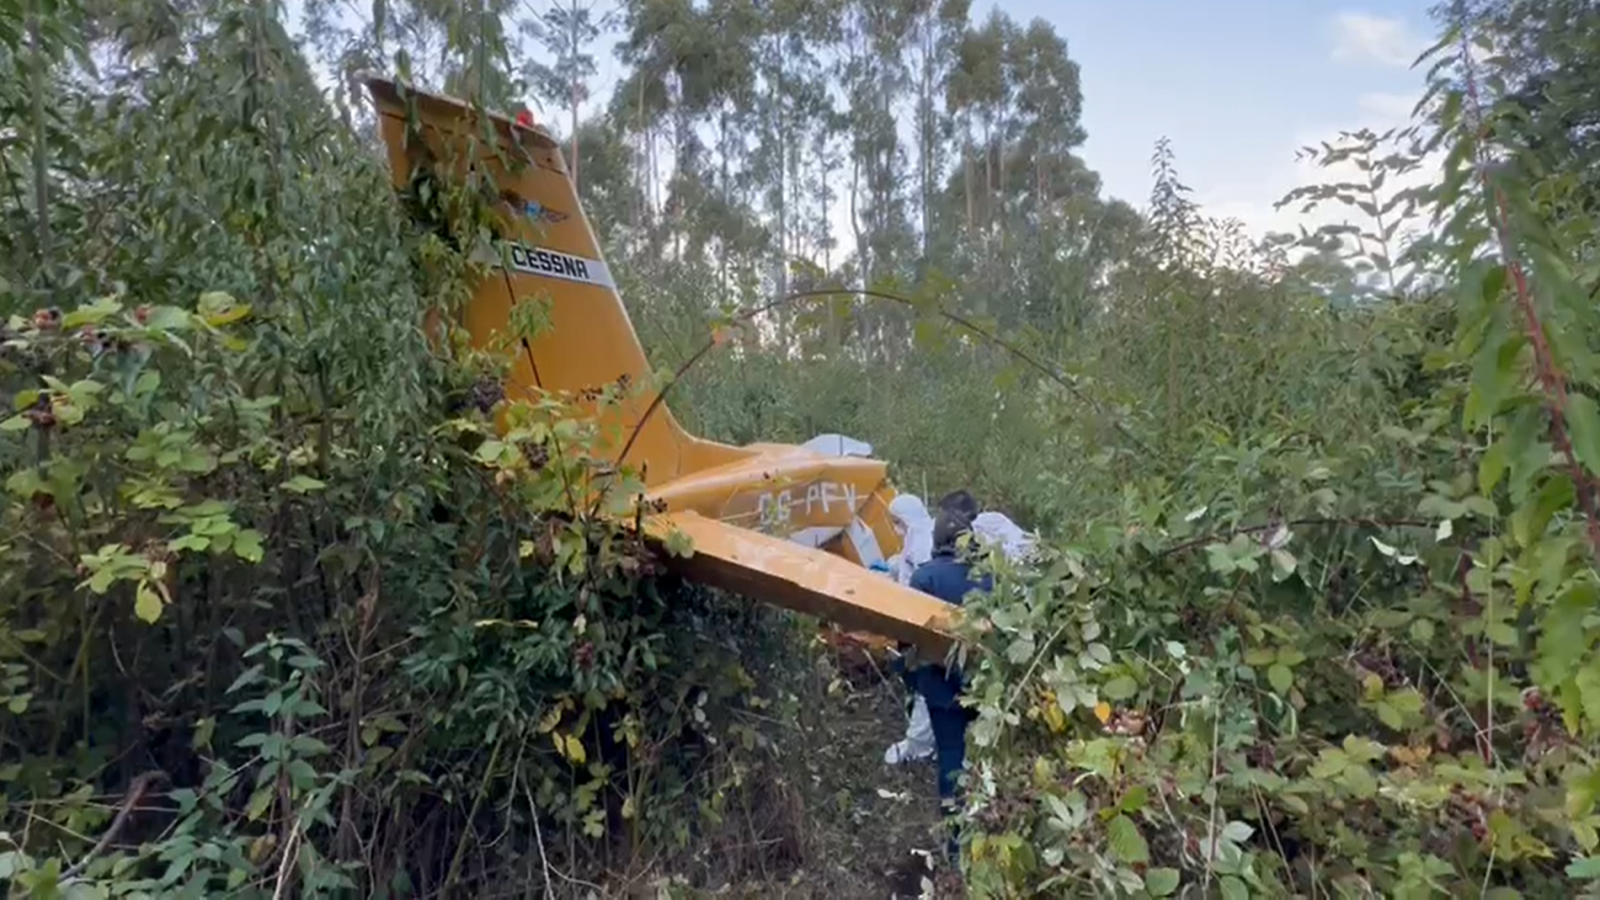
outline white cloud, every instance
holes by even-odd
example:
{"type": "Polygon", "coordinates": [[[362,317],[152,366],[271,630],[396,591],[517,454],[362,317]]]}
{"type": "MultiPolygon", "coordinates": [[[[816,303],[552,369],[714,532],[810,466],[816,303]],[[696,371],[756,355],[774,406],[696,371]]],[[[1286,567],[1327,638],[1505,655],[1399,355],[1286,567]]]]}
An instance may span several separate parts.
{"type": "Polygon", "coordinates": [[[1415,95],[1387,92],[1373,92],[1359,96],[1357,103],[1362,113],[1371,120],[1370,126],[1374,129],[1402,124],[1408,121],[1420,97],[1415,95]]]}
{"type": "Polygon", "coordinates": [[[1412,30],[1405,20],[1397,17],[1388,17],[1353,11],[1348,11],[1336,15],[1333,22],[1334,42],[1332,56],[1334,60],[1344,62],[1371,63],[1400,68],[1409,67],[1427,46],[1427,40],[1412,30]]]}
{"type": "MultiPolygon", "coordinates": [[[[1309,232],[1326,225],[1348,223],[1368,227],[1372,225],[1359,210],[1329,200],[1308,212],[1302,212],[1303,203],[1296,202],[1277,209],[1273,205],[1296,187],[1343,182],[1363,183],[1367,176],[1351,161],[1324,167],[1311,159],[1296,159],[1296,151],[1304,146],[1320,147],[1324,141],[1338,146],[1340,132],[1367,128],[1376,133],[1407,124],[1420,92],[1410,95],[1378,92],[1362,95],[1356,103],[1360,112],[1351,121],[1331,122],[1325,126],[1305,129],[1296,134],[1293,144],[1284,148],[1281,164],[1263,170],[1253,178],[1212,185],[1195,193],[1204,214],[1221,219],[1238,218],[1249,232],[1259,237],[1270,231],[1296,233],[1303,227],[1309,232]]],[[[1379,193],[1385,199],[1397,192],[1429,181],[1438,170],[1439,159],[1435,156],[1413,171],[1389,178],[1379,193]]],[[[1389,152],[1380,148],[1379,156],[1389,152]]]]}

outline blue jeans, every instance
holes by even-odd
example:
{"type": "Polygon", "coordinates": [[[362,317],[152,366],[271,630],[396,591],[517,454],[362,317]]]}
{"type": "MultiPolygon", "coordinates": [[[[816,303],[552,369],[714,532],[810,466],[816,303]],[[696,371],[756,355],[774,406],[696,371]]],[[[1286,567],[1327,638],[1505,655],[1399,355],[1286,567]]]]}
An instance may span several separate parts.
{"type": "MultiPolygon", "coordinates": [[[[938,772],[938,786],[942,813],[950,815],[960,811],[957,799],[957,780],[964,765],[966,729],[973,717],[972,711],[959,706],[945,706],[929,703],[929,714],[935,741],[938,772]]],[[[951,861],[959,858],[959,835],[952,831],[948,846],[951,861]]]]}

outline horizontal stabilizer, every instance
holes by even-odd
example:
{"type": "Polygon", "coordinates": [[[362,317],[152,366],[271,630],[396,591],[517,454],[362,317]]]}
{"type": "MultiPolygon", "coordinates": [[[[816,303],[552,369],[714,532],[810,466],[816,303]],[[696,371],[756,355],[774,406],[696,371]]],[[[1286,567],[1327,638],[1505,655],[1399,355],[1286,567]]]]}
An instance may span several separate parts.
{"type": "Polygon", "coordinates": [[[693,512],[681,512],[652,517],[647,529],[659,538],[675,528],[689,538],[694,553],[688,558],[670,558],[672,567],[691,580],[834,622],[849,630],[867,632],[916,645],[922,653],[941,659],[954,641],[948,630],[957,609],[935,598],[903,586],[882,573],[875,572],[828,552],[711,519],[693,512]]]}

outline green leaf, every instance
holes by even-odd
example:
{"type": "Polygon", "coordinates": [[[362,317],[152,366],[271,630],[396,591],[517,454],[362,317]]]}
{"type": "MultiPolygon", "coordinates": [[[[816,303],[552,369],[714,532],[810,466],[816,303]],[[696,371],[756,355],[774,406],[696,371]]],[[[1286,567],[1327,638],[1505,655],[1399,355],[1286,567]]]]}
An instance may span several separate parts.
{"type": "Polygon", "coordinates": [[[1291,668],[1281,663],[1275,663],[1268,670],[1267,674],[1269,683],[1276,692],[1282,695],[1287,695],[1293,685],[1294,678],[1291,668]]]}
{"type": "Polygon", "coordinates": [[[1469,392],[1463,407],[1463,423],[1470,429],[1480,428],[1499,411],[1507,396],[1517,386],[1514,374],[1516,361],[1526,340],[1519,335],[1506,336],[1503,330],[1494,328],[1485,344],[1477,352],[1470,381],[1469,392]]]}
{"type": "Polygon", "coordinates": [[[1600,666],[1593,659],[1577,671],[1576,681],[1584,716],[1581,731],[1586,734],[1595,734],[1600,728],[1600,666]]]}
{"type": "Polygon", "coordinates": [[[1593,399],[1584,394],[1572,393],[1569,397],[1567,417],[1573,449],[1578,458],[1591,473],[1600,473],[1600,410],[1593,399]]]}
{"type": "Polygon", "coordinates": [[[22,468],[15,472],[6,480],[5,487],[11,493],[19,497],[30,498],[37,493],[48,493],[53,495],[48,483],[39,473],[37,468],[22,468]]]}
{"type": "Polygon", "coordinates": [[[1107,839],[1110,850],[1121,861],[1127,863],[1147,863],[1149,859],[1149,851],[1147,843],[1133,820],[1126,816],[1119,814],[1107,823],[1107,839]]]}
{"type": "Polygon", "coordinates": [[[260,818],[267,810],[274,798],[275,786],[270,784],[258,788],[252,796],[247,806],[246,813],[249,820],[254,821],[260,818]]]}
{"type": "Polygon", "coordinates": [[[1145,882],[1146,890],[1154,897],[1164,897],[1173,894],[1180,884],[1181,879],[1180,872],[1171,868],[1159,867],[1150,869],[1145,876],[1145,882]]]}
{"type": "Polygon", "coordinates": [[[1212,571],[1222,574],[1227,574],[1233,571],[1238,567],[1228,546],[1220,543],[1213,543],[1206,547],[1208,565],[1212,571]]]}
{"type": "Polygon", "coordinates": [[[1600,589],[1590,582],[1582,581],[1574,583],[1564,590],[1548,608],[1543,621],[1538,648],[1540,665],[1549,683],[1562,683],[1571,678],[1579,662],[1587,652],[1591,642],[1585,621],[1591,610],[1600,605],[1600,589]]]}
{"type": "Polygon", "coordinates": [[[145,326],[152,330],[170,331],[187,329],[191,327],[192,321],[189,313],[182,308],[166,305],[151,307],[145,326]]]}
{"type": "MultiPolygon", "coordinates": [[[[1505,285],[1507,277],[1507,267],[1503,265],[1491,265],[1484,271],[1479,293],[1482,303],[1486,306],[1496,303],[1505,285]]],[[[1460,94],[1452,93],[1450,100],[1459,107],[1461,100],[1460,94]]]]}
{"type": "Polygon", "coordinates": [[[1135,813],[1143,809],[1148,799],[1148,789],[1141,785],[1137,785],[1126,792],[1118,802],[1117,808],[1126,813],[1135,813]]]}
{"type": "Polygon", "coordinates": [[[1232,875],[1222,877],[1220,882],[1221,896],[1227,900],[1248,900],[1249,896],[1248,888],[1240,878],[1232,875]]]}
{"type": "Polygon", "coordinates": [[[1297,567],[1297,559],[1287,551],[1280,548],[1271,550],[1270,556],[1273,567],[1273,580],[1277,582],[1284,581],[1294,574],[1297,567]]]}
{"type": "Polygon", "coordinates": [[[1375,707],[1375,711],[1380,721],[1389,728],[1398,730],[1403,727],[1403,719],[1399,711],[1387,701],[1379,701],[1375,707]]]}
{"type": "Polygon", "coordinates": [[[302,495],[325,488],[326,484],[320,480],[304,475],[296,475],[283,483],[282,487],[287,490],[302,495]]]}
{"type": "Polygon", "coordinates": [[[292,759],[287,765],[285,769],[295,789],[301,791],[307,790],[314,786],[316,781],[316,770],[303,759],[292,759]]]}
{"type": "Polygon", "coordinates": [[[1511,516],[1510,525],[1516,542],[1525,547],[1530,545],[1543,535],[1550,521],[1558,512],[1571,506],[1575,500],[1576,494],[1570,477],[1564,473],[1553,476],[1544,481],[1536,492],[1523,503],[1511,516]]]}
{"type": "Polygon", "coordinates": [[[169,542],[168,546],[171,551],[178,552],[187,550],[204,551],[210,546],[211,538],[191,533],[169,542]]]}
{"type": "Polygon", "coordinates": [[[1245,652],[1244,660],[1247,665],[1254,667],[1269,665],[1278,657],[1277,651],[1271,647],[1254,647],[1245,652]]]}
{"type": "Polygon", "coordinates": [[[198,749],[209,747],[215,731],[216,721],[214,717],[207,716],[196,720],[192,742],[192,746],[198,749]]]}
{"type": "Polygon", "coordinates": [[[1341,751],[1332,749],[1323,749],[1320,754],[1319,759],[1309,768],[1308,773],[1312,778],[1320,780],[1327,780],[1342,774],[1351,763],[1347,754],[1341,751]]]}
{"type": "Polygon", "coordinates": [[[1493,443],[1484,453],[1479,463],[1478,484],[1480,493],[1486,496],[1490,495],[1509,467],[1509,447],[1505,437],[1493,443]]]}
{"type": "Polygon", "coordinates": [[[105,297],[80,307],[64,316],[60,326],[63,331],[72,331],[89,324],[96,324],[121,310],[121,305],[114,297],[105,297]]]}
{"type": "Polygon", "coordinates": [[[16,432],[26,430],[31,424],[30,420],[21,415],[14,415],[0,422],[0,431],[9,432],[16,432]]]}
{"type": "Polygon", "coordinates": [[[1515,627],[1512,623],[1502,620],[1495,620],[1485,623],[1484,634],[1497,644],[1504,647],[1516,647],[1520,641],[1515,627]]]}
{"type": "Polygon", "coordinates": [[[473,456],[482,463],[491,464],[499,460],[500,456],[508,449],[508,445],[499,440],[489,439],[480,444],[473,456]]]}
{"type": "Polygon", "coordinates": [[[1431,620],[1419,618],[1411,623],[1410,630],[1411,639],[1422,645],[1431,642],[1435,633],[1435,626],[1431,620]]]}
{"type": "Polygon", "coordinates": [[[692,539],[680,529],[673,528],[666,536],[662,543],[669,555],[680,558],[689,558],[694,554],[692,539]]]}
{"type": "Polygon", "coordinates": [[[198,310],[209,325],[216,327],[231,323],[245,317],[250,311],[249,304],[241,304],[227,292],[213,291],[201,295],[197,303],[198,310]]]}
{"type": "Polygon", "coordinates": [[[147,623],[153,623],[159,619],[162,613],[163,605],[160,597],[148,582],[141,582],[136,590],[135,613],[139,618],[147,623]]]}
{"type": "Polygon", "coordinates": [[[1566,873],[1569,877],[1577,879],[1591,879],[1600,878],[1600,857],[1586,857],[1575,860],[1566,867],[1566,873]]]}
{"type": "Polygon", "coordinates": [[[253,529],[244,529],[235,535],[233,541],[233,551],[240,558],[252,563],[258,563],[263,559],[264,553],[261,533],[253,529]]]}
{"type": "Polygon", "coordinates": [[[1120,701],[1128,699],[1136,695],[1139,689],[1138,683],[1131,677],[1123,675],[1112,679],[1102,686],[1101,693],[1104,698],[1111,701],[1120,701]]]}

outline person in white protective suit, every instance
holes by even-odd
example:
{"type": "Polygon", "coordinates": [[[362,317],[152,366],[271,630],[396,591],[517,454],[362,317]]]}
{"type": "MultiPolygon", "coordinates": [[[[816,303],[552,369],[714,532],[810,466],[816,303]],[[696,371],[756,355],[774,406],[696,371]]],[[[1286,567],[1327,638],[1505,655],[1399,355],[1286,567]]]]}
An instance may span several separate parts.
{"type": "Polygon", "coordinates": [[[899,494],[889,503],[889,512],[895,528],[902,539],[902,550],[890,559],[890,572],[899,583],[908,585],[916,567],[928,561],[932,557],[934,521],[920,498],[910,494],[899,494]]]}
{"type": "MultiPolygon", "coordinates": [[[[899,494],[890,502],[889,512],[895,528],[902,538],[902,551],[891,558],[888,572],[900,584],[909,586],[912,574],[916,568],[932,558],[934,521],[922,500],[912,494],[899,494]]],[[[885,764],[891,765],[932,758],[936,751],[935,739],[925,699],[918,693],[914,698],[913,707],[905,737],[888,748],[884,755],[885,764]]]]}
{"type": "Polygon", "coordinates": [[[986,548],[998,545],[1007,560],[1014,563],[1028,559],[1034,548],[1035,538],[1002,513],[985,510],[974,518],[972,528],[974,536],[981,545],[986,548]]]}

